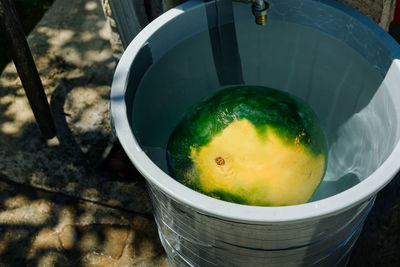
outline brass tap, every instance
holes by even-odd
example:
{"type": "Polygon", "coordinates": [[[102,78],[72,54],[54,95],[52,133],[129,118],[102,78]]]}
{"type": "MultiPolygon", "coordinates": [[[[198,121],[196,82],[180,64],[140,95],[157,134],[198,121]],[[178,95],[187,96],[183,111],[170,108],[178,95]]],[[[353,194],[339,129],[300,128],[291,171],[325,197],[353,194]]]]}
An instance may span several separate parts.
{"type": "Polygon", "coordinates": [[[255,23],[259,25],[265,25],[267,22],[267,14],[269,7],[269,3],[264,0],[234,0],[232,1],[247,3],[252,3],[252,12],[255,17],[255,23]]]}
{"type": "Polygon", "coordinates": [[[252,10],[254,17],[255,15],[255,20],[256,24],[261,25],[265,25],[267,22],[267,14],[269,7],[269,3],[263,0],[257,0],[253,2],[252,6],[252,10]]]}

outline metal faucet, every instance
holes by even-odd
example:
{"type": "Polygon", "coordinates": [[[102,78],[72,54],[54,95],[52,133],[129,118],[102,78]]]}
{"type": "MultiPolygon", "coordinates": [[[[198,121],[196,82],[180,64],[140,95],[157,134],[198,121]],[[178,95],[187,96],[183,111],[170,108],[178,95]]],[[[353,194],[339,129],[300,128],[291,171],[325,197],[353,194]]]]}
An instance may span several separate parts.
{"type": "Polygon", "coordinates": [[[269,3],[264,0],[234,0],[232,1],[240,2],[248,4],[248,3],[252,3],[252,12],[255,17],[255,23],[259,25],[265,25],[267,21],[267,14],[269,7],[269,3]]]}

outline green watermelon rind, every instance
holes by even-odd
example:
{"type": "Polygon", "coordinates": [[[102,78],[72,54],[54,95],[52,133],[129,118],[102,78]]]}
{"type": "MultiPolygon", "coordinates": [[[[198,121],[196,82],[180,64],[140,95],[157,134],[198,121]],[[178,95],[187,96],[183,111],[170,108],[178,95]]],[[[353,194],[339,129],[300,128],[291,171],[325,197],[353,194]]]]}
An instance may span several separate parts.
{"type": "Polygon", "coordinates": [[[246,119],[254,125],[258,133],[263,137],[267,128],[272,129],[289,145],[294,145],[295,138],[300,136],[299,143],[315,156],[323,154],[327,157],[327,143],[325,134],[315,113],[303,100],[290,94],[267,87],[255,86],[237,86],[224,89],[196,104],[185,113],[170,137],[167,147],[169,165],[177,180],[197,191],[210,195],[214,195],[224,200],[247,205],[246,199],[226,192],[204,192],[194,179],[187,180],[189,172],[192,177],[197,177],[190,157],[192,148],[198,150],[210,142],[212,138],[220,133],[234,120],[246,119]]]}

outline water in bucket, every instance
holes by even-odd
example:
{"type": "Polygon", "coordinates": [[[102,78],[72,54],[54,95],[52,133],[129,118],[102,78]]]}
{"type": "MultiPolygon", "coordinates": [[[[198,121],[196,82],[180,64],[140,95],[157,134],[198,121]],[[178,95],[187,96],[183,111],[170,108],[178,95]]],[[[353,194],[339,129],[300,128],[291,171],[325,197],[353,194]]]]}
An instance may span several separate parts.
{"type": "MultiPolygon", "coordinates": [[[[327,172],[321,184],[310,201],[322,199],[344,191],[358,183],[370,174],[385,159],[374,157],[374,147],[371,147],[379,136],[374,129],[366,127],[365,120],[380,120],[376,116],[372,117],[367,113],[360,112],[370,101],[383,79],[379,71],[370,64],[356,51],[342,42],[322,32],[302,25],[279,21],[270,20],[266,26],[260,27],[249,21],[236,22],[237,37],[245,84],[265,86],[285,91],[298,96],[307,101],[319,117],[328,137],[330,149],[327,172]]],[[[136,135],[140,137],[139,141],[145,152],[164,172],[168,173],[165,148],[171,133],[182,115],[191,105],[221,89],[214,62],[210,38],[208,30],[194,35],[183,41],[170,50],[146,72],[136,92],[132,118],[136,126],[136,135]],[[149,106],[153,107],[151,112],[147,111],[149,106]],[[143,111],[148,114],[142,117],[143,111]]]]}

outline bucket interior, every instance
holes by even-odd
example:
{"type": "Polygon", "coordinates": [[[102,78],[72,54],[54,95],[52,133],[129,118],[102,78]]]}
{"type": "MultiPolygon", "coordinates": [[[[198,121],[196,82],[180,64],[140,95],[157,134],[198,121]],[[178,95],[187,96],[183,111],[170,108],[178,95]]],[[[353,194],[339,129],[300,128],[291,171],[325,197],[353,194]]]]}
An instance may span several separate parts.
{"type": "Polygon", "coordinates": [[[164,172],[168,173],[166,148],[170,134],[188,108],[202,99],[229,85],[229,82],[221,82],[221,61],[234,63],[225,65],[222,71],[229,74],[236,73],[239,59],[241,82],[231,83],[266,86],[291,93],[305,100],[317,114],[328,137],[329,149],[328,167],[323,181],[310,201],[319,200],[339,193],[359,183],[379,167],[391,153],[399,140],[400,124],[394,101],[390,94],[381,84],[394,58],[390,48],[360,21],[339,8],[316,1],[309,1],[279,0],[271,1],[267,26],[257,26],[248,4],[234,3],[232,12],[234,20],[223,26],[229,30],[220,32],[222,41],[214,38],[215,22],[213,2],[200,5],[195,1],[179,7],[183,13],[161,26],[142,46],[131,65],[126,96],[127,115],[134,135],[142,149],[164,172]],[[229,29],[235,29],[236,55],[232,55],[228,47],[225,51],[223,39],[232,40],[232,33],[229,29]]]}

